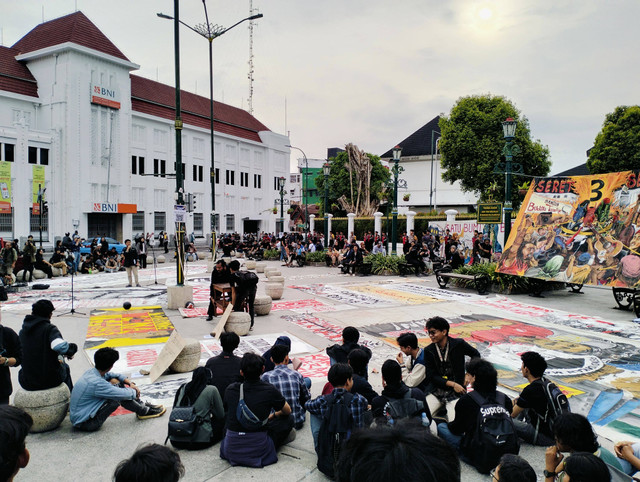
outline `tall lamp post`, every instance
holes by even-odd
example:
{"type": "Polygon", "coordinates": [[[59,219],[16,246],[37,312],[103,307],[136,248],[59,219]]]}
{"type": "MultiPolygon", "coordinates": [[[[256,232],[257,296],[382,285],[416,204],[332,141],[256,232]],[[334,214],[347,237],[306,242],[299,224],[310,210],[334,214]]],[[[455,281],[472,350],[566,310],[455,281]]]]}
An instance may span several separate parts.
{"type": "MultiPolygon", "coordinates": [[[[438,140],[435,137],[435,134],[438,134],[438,139],[441,137],[441,133],[435,130],[431,130],[431,163],[430,186],[430,195],[429,204],[432,210],[433,208],[433,187],[434,165],[435,160],[434,155],[434,142],[438,140]]],[[[437,141],[435,145],[437,151],[437,141]]]]}
{"type": "Polygon", "coordinates": [[[323,165],[324,183],[325,190],[324,197],[324,237],[325,241],[324,244],[325,250],[329,245],[329,235],[330,237],[329,228],[328,206],[329,188],[329,178],[331,167],[328,162],[323,165]]]}
{"type": "Polygon", "coordinates": [[[303,187],[303,201],[305,205],[305,230],[308,234],[309,222],[308,206],[307,197],[307,186],[308,164],[308,160],[306,155],[303,150],[297,147],[290,145],[285,146],[299,151],[303,154],[305,165],[305,171],[302,177],[303,187]]]}
{"type": "MultiPolygon", "coordinates": [[[[211,195],[212,215],[215,211],[215,175],[214,152],[214,105],[213,88],[214,84],[213,67],[213,53],[212,44],[214,39],[222,35],[245,21],[258,19],[263,17],[263,14],[257,14],[243,19],[227,28],[209,23],[206,0],[202,0],[204,9],[206,24],[198,24],[193,27],[178,19],[178,22],[209,41],[209,46],[210,108],[210,152],[211,160],[210,173],[211,195]]],[[[213,221],[211,226],[212,236],[212,253],[215,253],[215,227],[213,221]]],[[[172,17],[161,12],[156,15],[161,18],[176,20],[172,17]]]]}
{"type": "Polygon", "coordinates": [[[504,218],[505,227],[503,248],[505,247],[509,237],[511,229],[511,225],[512,203],[511,198],[512,192],[512,173],[523,173],[522,166],[518,163],[512,163],[513,157],[520,152],[519,146],[513,142],[515,134],[517,123],[513,118],[509,117],[502,123],[505,145],[503,149],[503,153],[505,157],[504,167],[505,181],[504,218]]]}
{"type": "Polygon", "coordinates": [[[286,180],[285,177],[279,177],[278,180],[280,199],[280,234],[284,233],[284,212],[283,208],[284,204],[284,196],[285,192],[284,189],[286,180]]]}
{"type": "Polygon", "coordinates": [[[401,157],[401,152],[402,150],[400,146],[396,146],[392,151],[393,152],[394,168],[393,166],[394,182],[394,202],[392,216],[392,254],[397,256],[397,229],[398,207],[398,183],[399,161],[401,157]]]}

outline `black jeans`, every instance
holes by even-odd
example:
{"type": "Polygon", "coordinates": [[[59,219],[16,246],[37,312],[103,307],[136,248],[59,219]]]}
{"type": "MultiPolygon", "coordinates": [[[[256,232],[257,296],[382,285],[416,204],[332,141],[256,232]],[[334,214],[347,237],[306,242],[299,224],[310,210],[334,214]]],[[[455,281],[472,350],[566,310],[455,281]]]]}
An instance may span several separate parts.
{"type": "Polygon", "coordinates": [[[146,414],[147,409],[144,403],[138,400],[123,400],[119,401],[115,400],[106,400],[98,411],[95,416],[74,426],[77,429],[82,431],[93,432],[99,430],[110,415],[120,406],[137,414],[146,414]]]}
{"type": "Polygon", "coordinates": [[[251,319],[251,328],[254,324],[254,318],[255,314],[254,309],[254,304],[257,290],[257,286],[253,286],[249,288],[241,291],[239,289],[236,294],[236,301],[233,308],[233,311],[242,311],[242,304],[246,297],[248,305],[249,312],[251,319]]]}
{"type": "Polygon", "coordinates": [[[285,417],[282,416],[274,418],[267,423],[267,431],[269,436],[273,441],[276,449],[282,445],[287,438],[290,432],[294,427],[293,417],[291,414],[285,417]]]}

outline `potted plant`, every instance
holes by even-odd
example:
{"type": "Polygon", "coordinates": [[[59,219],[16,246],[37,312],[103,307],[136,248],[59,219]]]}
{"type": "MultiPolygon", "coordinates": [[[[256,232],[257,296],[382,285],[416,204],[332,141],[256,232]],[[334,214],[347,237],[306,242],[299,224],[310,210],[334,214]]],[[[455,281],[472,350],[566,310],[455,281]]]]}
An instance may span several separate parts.
{"type": "Polygon", "coordinates": [[[411,194],[409,193],[407,193],[403,195],[403,201],[408,202],[410,200],[411,194]]]}
{"type": "Polygon", "coordinates": [[[276,214],[278,213],[278,208],[276,207],[275,206],[272,210],[273,213],[276,214]]]}
{"type": "Polygon", "coordinates": [[[525,196],[527,193],[530,187],[531,183],[530,181],[527,181],[518,186],[518,192],[520,196],[525,196]]]}
{"type": "Polygon", "coordinates": [[[287,211],[287,214],[292,214],[294,211],[294,209],[290,207],[287,211]]]}

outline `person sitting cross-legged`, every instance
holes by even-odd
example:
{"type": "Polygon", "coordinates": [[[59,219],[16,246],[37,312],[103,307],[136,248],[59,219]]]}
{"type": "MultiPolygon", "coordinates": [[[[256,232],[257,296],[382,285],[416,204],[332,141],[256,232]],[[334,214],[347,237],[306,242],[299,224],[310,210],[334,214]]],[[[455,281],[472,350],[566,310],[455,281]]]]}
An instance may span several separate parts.
{"type": "Polygon", "coordinates": [[[368,381],[367,365],[370,358],[367,353],[360,349],[353,349],[348,356],[348,364],[353,368],[353,384],[351,392],[359,394],[366,398],[369,404],[371,404],[374,398],[378,396],[377,392],[374,391],[371,385],[368,381]]]}
{"type": "Polygon", "coordinates": [[[227,388],[230,384],[243,380],[240,374],[241,358],[233,354],[234,350],[238,348],[240,341],[239,336],[233,332],[225,332],[220,335],[219,339],[222,349],[222,353],[208,359],[205,365],[211,372],[211,378],[209,383],[217,388],[223,398],[227,388]]]}
{"type": "Polygon", "coordinates": [[[70,420],[75,429],[91,432],[99,430],[110,415],[120,406],[136,413],[139,419],[146,419],[158,417],[164,414],[166,410],[163,406],[140,401],[140,390],[132,381],[122,375],[110,371],[115,363],[119,358],[119,354],[114,348],[106,347],[97,350],[94,356],[95,367],[87,370],[77,382],[71,392],[70,409],[70,420]]]}
{"type": "Polygon", "coordinates": [[[272,347],[270,351],[271,360],[275,365],[274,369],[262,374],[261,379],[275,386],[282,394],[291,408],[294,424],[294,428],[297,430],[301,429],[305,420],[305,414],[304,403],[311,398],[308,388],[302,375],[288,366],[289,362],[289,355],[290,348],[282,344],[277,344],[272,347]]]}

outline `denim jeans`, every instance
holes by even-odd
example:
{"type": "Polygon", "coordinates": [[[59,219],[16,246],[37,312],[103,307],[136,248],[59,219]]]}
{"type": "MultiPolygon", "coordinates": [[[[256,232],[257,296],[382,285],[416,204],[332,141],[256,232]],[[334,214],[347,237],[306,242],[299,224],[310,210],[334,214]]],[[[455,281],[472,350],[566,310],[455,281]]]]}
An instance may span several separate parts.
{"type": "Polygon", "coordinates": [[[77,429],[82,431],[93,432],[99,430],[104,423],[113,412],[120,406],[137,414],[145,414],[147,409],[144,403],[138,400],[123,400],[119,401],[115,400],[106,400],[97,412],[95,416],[83,422],[79,423],[74,426],[77,429]]]}
{"type": "Polygon", "coordinates": [[[437,427],[438,436],[444,440],[450,445],[455,448],[458,453],[460,453],[460,444],[462,439],[462,435],[456,435],[452,433],[448,427],[448,423],[439,423],[437,427]]]}

